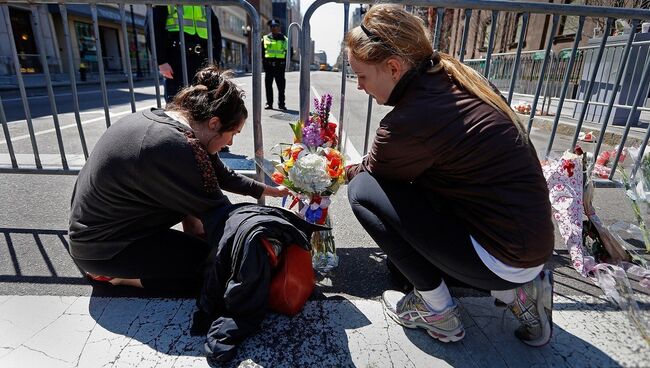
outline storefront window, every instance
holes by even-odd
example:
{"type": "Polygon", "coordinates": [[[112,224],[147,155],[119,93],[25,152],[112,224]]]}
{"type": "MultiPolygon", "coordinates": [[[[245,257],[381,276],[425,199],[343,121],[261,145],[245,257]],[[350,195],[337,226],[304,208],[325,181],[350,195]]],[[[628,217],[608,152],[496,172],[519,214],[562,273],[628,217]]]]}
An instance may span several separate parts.
{"type": "Polygon", "coordinates": [[[42,73],[42,68],[37,49],[31,24],[31,15],[29,11],[9,7],[10,19],[14,36],[14,40],[20,64],[20,69],[21,73],[42,73]]]}
{"type": "Polygon", "coordinates": [[[145,35],[141,33],[137,32],[137,47],[132,32],[128,30],[129,50],[129,55],[131,59],[131,63],[132,69],[135,73],[137,70],[137,65],[139,61],[141,71],[148,71],[149,67],[149,62],[146,41],[145,35]]]}
{"type": "MultiPolygon", "coordinates": [[[[92,24],[75,21],[74,23],[77,35],[78,46],[79,48],[80,64],[93,64],[96,65],[97,61],[97,52],[92,24]]],[[[85,65],[86,69],[90,65],[85,65]]]]}

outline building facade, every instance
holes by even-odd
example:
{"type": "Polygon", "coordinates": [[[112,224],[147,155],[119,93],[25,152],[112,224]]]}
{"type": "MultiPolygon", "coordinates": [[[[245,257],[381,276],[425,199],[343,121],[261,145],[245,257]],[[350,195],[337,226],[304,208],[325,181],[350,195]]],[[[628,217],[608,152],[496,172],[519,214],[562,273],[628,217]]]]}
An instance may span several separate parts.
{"type": "MultiPolygon", "coordinates": [[[[0,77],[11,80],[15,79],[15,68],[9,42],[13,42],[16,47],[22,73],[28,76],[32,74],[37,75],[44,73],[39,54],[42,49],[46,56],[49,70],[55,80],[67,74],[69,64],[72,63],[75,71],[83,66],[91,73],[97,71],[98,63],[94,29],[89,5],[71,4],[66,6],[73,59],[68,61],[63,23],[59,6],[54,4],[43,4],[35,6],[38,12],[39,24],[32,15],[29,5],[13,4],[8,7],[9,15],[0,10],[0,15],[5,19],[9,17],[14,39],[10,41],[9,30],[5,27],[6,22],[0,23],[0,77]],[[42,44],[37,43],[36,32],[42,35],[42,44]]],[[[123,73],[126,69],[126,57],[130,58],[133,72],[146,73],[151,69],[144,33],[146,7],[142,5],[126,6],[128,42],[126,50],[123,46],[123,36],[120,11],[117,5],[110,4],[97,6],[100,43],[106,73],[123,73]]]]}
{"type": "Polygon", "coordinates": [[[242,8],[237,6],[213,6],[212,9],[219,20],[222,39],[221,67],[237,70],[245,70],[249,62],[248,50],[250,31],[250,26],[247,21],[246,11],[242,8]]]}
{"type": "Polygon", "coordinates": [[[300,9],[300,2],[296,0],[272,0],[273,18],[280,21],[282,32],[290,38],[290,46],[288,52],[290,53],[291,67],[293,70],[297,70],[300,62],[299,47],[299,35],[297,31],[290,35],[289,36],[288,29],[290,24],[296,23],[302,27],[302,15],[300,9]]]}
{"type": "MultiPolygon", "coordinates": [[[[53,4],[41,4],[36,6],[40,22],[37,24],[28,4],[10,4],[8,15],[0,8],[0,15],[6,21],[0,22],[0,84],[17,85],[10,40],[16,47],[21,71],[27,79],[42,79],[43,68],[39,54],[42,49],[45,53],[52,80],[67,80],[70,63],[80,79],[82,72],[95,79],[98,71],[98,56],[90,6],[85,4],[66,4],[67,26],[69,31],[72,51],[72,61],[67,56],[63,19],[59,5],[53,4]],[[13,41],[6,26],[8,17],[12,26],[13,41]],[[41,45],[36,38],[37,33],[43,36],[41,45]]],[[[98,23],[104,70],[107,76],[115,75],[122,78],[127,70],[126,57],[130,58],[133,73],[137,76],[147,76],[158,67],[152,65],[145,35],[146,5],[126,5],[125,9],[128,46],[123,48],[124,35],[122,30],[120,10],[117,4],[97,5],[98,23]]],[[[223,67],[238,70],[246,69],[250,62],[250,23],[243,8],[236,6],[213,6],[213,10],[219,19],[222,36],[222,47],[221,62],[223,67]]],[[[262,6],[268,12],[261,18],[269,20],[271,16],[271,0],[261,0],[262,6]]],[[[262,22],[262,32],[266,31],[266,21],[262,22]]]]}

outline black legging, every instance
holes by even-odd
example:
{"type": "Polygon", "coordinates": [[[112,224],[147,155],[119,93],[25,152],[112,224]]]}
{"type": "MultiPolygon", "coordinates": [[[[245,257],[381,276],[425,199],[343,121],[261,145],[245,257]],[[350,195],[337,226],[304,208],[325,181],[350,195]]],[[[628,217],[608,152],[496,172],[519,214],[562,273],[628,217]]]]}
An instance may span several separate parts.
{"type": "Polygon", "coordinates": [[[409,183],[399,183],[378,179],[364,172],[354,177],[348,187],[348,195],[353,211],[360,223],[393,263],[418,290],[432,290],[439,286],[443,278],[448,275],[468,285],[485,290],[505,290],[514,288],[520,285],[502,279],[487,268],[478,256],[471,242],[469,233],[461,221],[449,211],[444,211],[442,203],[435,203],[431,193],[425,195],[424,191],[409,183]]]}
{"type": "Polygon", "coordinates": [[[160,291],[196,293],[200,290],[204,265],[209,252],[209,247],[207,242],[180,231],[169,229],[165,229],[151,236],[137,240],[109,260],[86,260],[74,259],[78,266],[83,270],[91,273],[115,278],[140,279],[144,288],[149,290],[160,291]]]}

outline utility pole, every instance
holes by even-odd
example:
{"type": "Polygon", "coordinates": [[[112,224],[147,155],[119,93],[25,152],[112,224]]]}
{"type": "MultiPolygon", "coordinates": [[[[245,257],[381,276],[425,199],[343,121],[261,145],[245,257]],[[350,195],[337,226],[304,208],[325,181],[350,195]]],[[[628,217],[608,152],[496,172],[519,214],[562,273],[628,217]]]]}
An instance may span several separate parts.
{"type": "Polygon", "coordinates": [[[133,5],[130,5],[130,7],[132,26],[133,40],[135,49],[136,67],[136,75],[139,79],[143,77],[140,63],[138,46],[138,42],[136,29],[135,24],[133,8],[133,5]]]}

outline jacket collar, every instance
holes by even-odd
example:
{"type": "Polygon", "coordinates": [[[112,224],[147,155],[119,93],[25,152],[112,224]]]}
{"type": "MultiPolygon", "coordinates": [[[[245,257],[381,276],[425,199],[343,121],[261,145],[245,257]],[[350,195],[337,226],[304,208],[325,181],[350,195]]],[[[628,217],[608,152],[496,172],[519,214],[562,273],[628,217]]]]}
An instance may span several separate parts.
{"type": "Polygon", "coordinates": [[[171,125],[180,129],[183,131],[194,132],[191,128],[184,124],[174,119],[167,115],[163,109],[156,108],[152,108],[144,111],[143,113],[146,117],[157,122],[166,124],[171,125]]]}
{"type": "Polygon", "coordinates": [[[407,71],[398,82],[392,91],[388,99],[385,104],[389,106],[395,106],[403,97],[412,81],[416,79],[420,76],[426,73],[430,68],[434,66],[434,62],[430,59],[425,59],[423,62],[407,71]]]}
{"type": "Polygon", "coordinates": [[[412,68],[404,74],[395,86],[392,91],[385,105],[390,106],[395,106],[402,98],[414,78],[419,75],[419,74],[415,68],[412,68]]]}

